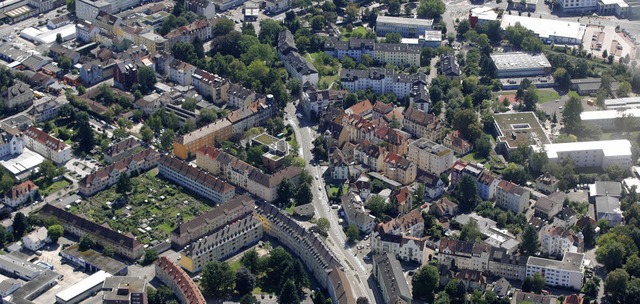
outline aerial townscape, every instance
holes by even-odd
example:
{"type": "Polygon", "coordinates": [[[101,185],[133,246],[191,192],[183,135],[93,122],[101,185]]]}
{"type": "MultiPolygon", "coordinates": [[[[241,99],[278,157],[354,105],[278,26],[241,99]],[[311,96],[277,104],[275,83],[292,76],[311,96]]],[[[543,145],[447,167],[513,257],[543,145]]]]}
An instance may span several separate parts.
{"type": "Polygon", "coordinates": [[[129,304],[281,303],[286,304],[633,304],[640,303],[640,64],[640,0],[68,0],[0,0],[0,200],[0,303],[129,304]]]}

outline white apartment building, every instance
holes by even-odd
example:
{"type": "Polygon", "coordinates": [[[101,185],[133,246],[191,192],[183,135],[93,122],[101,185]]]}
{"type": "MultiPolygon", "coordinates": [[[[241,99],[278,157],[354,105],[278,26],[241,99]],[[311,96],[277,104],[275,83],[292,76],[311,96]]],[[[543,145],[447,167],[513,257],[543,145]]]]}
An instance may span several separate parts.
{"type": "Polygon", "coordinates": [[[371,251],[375,254],[388,253],[394,254],[398,260],[402,260],[406,262],[411,262],[422,263],[424,259],[424,250],[426,242],[426,238],[419,238],[399,235],[381,234],[374,232],[370,240],[371,251]]]}
{"type": "Polygon", "coordinates": [[[424,19],[408,18],[385,16],[378,16],[376,23],[375,29],[377,36],[384,36],[388,33],[399,33],[402,37],[409,38],[417,38],[425,32],[433,29],[433,19],[424,19]]]}
{"type": "Polygon", "coordinates": [[[10,207],[15,208],[25,203],[30,199],[34,199],[39,189],[39,187],[29,180],[26,181],[14,186],[8,191],[5,194],[3,202],[6,205],[10,207]]]}
{"type": "Polygon", "coordinates": [[[362,90],[370,89],[378,94],[382,94],[390,92],[394,93],[399,98],[403,98],[411,93],[413,86],[422,83],[426,83],[426,75],[420,72],[412,75],[406,74],[398,74],[393,71],[380,68],[372,68],[365,70],[349,70],[345,69],[341,70],[340,79],[343,88],[351,92],[362,90]]]}
{"type": "Polygon", "coordinates": [[[625,130],[632,126],[640,126],[640,108],[629,108],[631,109],[617,110],[587,111],[581,112],[580,117],[582,122],[592,124],[601,127],[602,130],[625,130]]]}
{"type": "Polygon", "coordinates": [[[22,238],[23,247],[32,251],[36,251],[40,249],[50,241],[47,228],[43,227],[39,227],[39,228],[30,233],[22,238]]]}
{"type": "Polygon", "coordinates": [[[615,15],[621,18],[625,18],[628,14],[630,10],[630,5],[623,0],[598,0],[597,7],[597,11],[599,15],[615,15]]]}
{"type": "Polygon", "coordinates": [[[459,268],[481,271],[485,271],[488,269],[489,259],[491,252],[491,246],[485,243],[474,243],[445,238],[440,241],[438,256],[439,265],[451,265],[452,261],[455,261],[455,265],[459,268]]]}
{"type": "MultiPolygon", "coordinates": [[[[605,169],[612,165],[617,165],[624,169],[629,167],[632,163],[631,143],[627,140],[606,140],[602,141],[579,142],[565,143],[549,144],[542,146],[546,153],[550,163],[561,163],[564,159],[571,158],[574,162],[576,167],[600,167],[605,169]]],[[[539,146],[533,146],[534,150],[541,150],[539,146]]]]}
{"type": "Polygon", "coordinates": [[[509,181],[501,180],[498,184],[496,188],[496,192],[495,196],[496,200],[496,206],[517,213],[525,212],[529,205],[530,191],[527,190],[509,181]]]}
{"type": "Polygon", "coordinates": [[[9,128],[1,127],[0,132],[0,157],[11,155],[22,154],[24,147],[24,138],[22,133],[18,129],[14,128],[9,128]]]}
{"type": "Polygon", "coordinates": [[[566,252],[563,257],[562,261],[548,259],[531,256],[527,262],[526,274],[528,277],[532,276],[536,273],[540,273],[545,280],[546,286],[555,286],[567,288],[571,288],[575,290],[580,290],[583,283],[585,266],[584,263],[584,253],[576,253],[566,252]]]}
{"type": "Polygon", "coordinates": [[[112,13],[116,13],[119,11],[114,10],[111,1],[99,0],[75,0],[76,15],[78,19],[83,19],[91,22],[95,24],[96,18],[99,12],[103,11],[110,14],[112,13]]]}
{"type": "Polygon", "coordinates": [[[434,174],[439,175],[448,170],[452,167],[455,161],[454,153],[452,150],[425,138],[421,138],[410,143],[408,147],[408,153],[407,158],[421,169],[434,174]]]}
{"type": "Polygon", "coordinates": [[[53,162],[58,165],[64,164],[71,159],[71,147],[62,141],[35,127],[31,126],[24,132],[25,146],[53,162]]]}
{"type": "Polygon", "coordinates": [[[584,244],[584,239],[581,233],[576,234],[569,230],[559,226],[551,227],[542,233],[541,250],[543,253],[552,256],[560,256],[566,252],[577,253],[583,252],[584,244]]]}

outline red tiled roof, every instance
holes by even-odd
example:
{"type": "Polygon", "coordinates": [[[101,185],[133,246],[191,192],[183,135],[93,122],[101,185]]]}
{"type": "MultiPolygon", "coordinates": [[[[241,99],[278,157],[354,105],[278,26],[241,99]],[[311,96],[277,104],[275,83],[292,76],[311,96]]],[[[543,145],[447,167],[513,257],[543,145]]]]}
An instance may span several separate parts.
{"type": "Polygon", "coordinates": [[[39,129],[33,126],[31,126],[25,131],[25,135],[35,140],[53,150],[57,152],[61,151],[65,149],[66,145],[63,141],[58,139],[39,129]]]}
{"type": "Polygon", "coordinates": [[[161,271],[177,286],[179,290],[173,292],[180,292],[188,304],[206,304],[206,301],[199,288],[192,280],[183,269],[164,256],[155,261],[156,269],[161,271]]]}
{"type": "Polygon", "coordinates": [[[14,186],[6,193],[5,194],[6,197],[11,199],[14,200],[31,192],[39,189],[39,187],[29,180],[26,181],[20,184],[14,186]]]}
{"type": "Polygon", "coordinates": [[[363,115],[364,112],[365,113],[372,111],[373,107],[371,103],[368,99],[366,99],[350,107],[348,110],[350,110],[352,114],[363,115]]]}

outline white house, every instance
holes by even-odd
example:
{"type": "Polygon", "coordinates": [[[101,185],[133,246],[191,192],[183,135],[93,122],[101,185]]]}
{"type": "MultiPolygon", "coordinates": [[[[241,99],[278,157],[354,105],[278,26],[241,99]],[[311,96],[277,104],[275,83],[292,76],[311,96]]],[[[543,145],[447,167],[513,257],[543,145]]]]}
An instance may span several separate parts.
{"type": "Polygon", "coordinates": [[[534,150],[542,151],[546,152],[550,164],[559,163],[568,158],[574,161],[575,167],[600,167],[605,169],[612,165],[617,165],[624,169],[629,167],[632,163],[631,143],[627,140],[605,140],[601,141],[578,142],[566,143],[557,143],[544,145],[542,149],[538,146],[533,146],[534,150]]]}
{"type": "Polygon", "coordinates": [[[44,227],[40,227],[22,238],[23,247],[32,251],[36,251],[43,247],[46,244],[51,241],[48,236],[48,230],[44,227]]]}
{"type": "Polygon", "coordinates": [[[5,205],[15,208],[25,203],[31,198],[33,199],[37,193],[39,187],[29,180],[14,186],[5,194],[4,201],[5,205]]]}
{"type": "Polygon", "coordinates": [[[31,126],[24,132],[25,136],[25,146],[34,151],[58,165],[63,164],[70,160],[71,156],[71,147],[62,141],[35,127],[31,126]]]}
{"type": "Polygon", "coordinates": [[[551,227],[542,233],[541,249],[543,253],[552,256],[560,256],[566,252],[579,253],[583,251],[584,242],[584,238],[580,232],[576,234],[569,230],[559,226],[551,227]]]}
{"type": "Polygon", "coordinates": [[[576,253],[566,252],[563,257],[562,261],[548,259],[531,256],[527,261],[526,276],[530,277],[537,273],[541,273],[547,286],[555,286],[569,288],[576,290],[580,290],[583,283],[585,266],[584,253],[576,253]]]}
{"type": "Polygon", "coordinates": [[[496,188],[496,206],[500,207],[504,209],[512,211],[516,213],[524,212],[528,207],[529,200],[531,192],[511,182],[505,180],[501,180],[498,184],[496,188]]]}

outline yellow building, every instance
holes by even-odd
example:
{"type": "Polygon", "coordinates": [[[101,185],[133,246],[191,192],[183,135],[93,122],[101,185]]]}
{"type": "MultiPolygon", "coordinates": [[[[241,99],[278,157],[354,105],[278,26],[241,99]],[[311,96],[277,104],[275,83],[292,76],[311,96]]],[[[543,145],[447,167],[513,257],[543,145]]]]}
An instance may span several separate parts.
{"type": "Polygon", "coordinates": [[[217,142],[226,140],[230,138],[232,134],[233,128],[232,124],[225,117],[210,124],[177,138],[174,142],[173,154],[180,159],[187,159],[191,155],[195,154],[195,151],[206,145],[210,145],[213,146],[217,142]]]}

